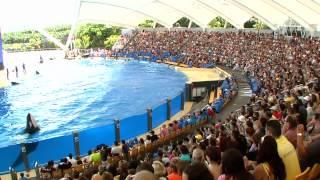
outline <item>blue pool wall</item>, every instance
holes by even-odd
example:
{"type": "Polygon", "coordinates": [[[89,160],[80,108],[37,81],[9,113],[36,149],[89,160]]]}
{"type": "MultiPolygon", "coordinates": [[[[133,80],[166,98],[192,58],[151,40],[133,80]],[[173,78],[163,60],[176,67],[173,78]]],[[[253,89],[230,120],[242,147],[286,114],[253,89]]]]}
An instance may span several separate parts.
{"type": "MultiPolygon", "coordinates": [[[[86,155],[89,150],[91,150],[100,144],[112,145],[116,139],[116,130],[115,121],[110,121],[114,123],[89,129],[79,130],[77,140],[74,139],[75,135],[71,133],[68,135],[57,137],[35,142],[24,144],[18,144],[0,148],[1,159],[0,168],[0,172],[5,173],[9,172],[9,167],[13,168],[17,171],[21,171],[26,170],[27,166],[24,164],[28,164],[29,168],[33,169],[35,162],[42,164],[46,164],[50,160],[57,160],[68,155],[68,153],[76,154],[74,142],[78,140],[80,149],[80,155],[86,155]],[[25,162],[26,158],[29,162],[25,162]]],[[[168,115],[172,116],[179,112],[184,107],[185,94],[183,89],[175,96],[168,99],[161,100],[159,104],[152,107],[146,107],[145,113],[134,115],[120,120],[120,139],[128,140],[145,133],[149,131],[148,126],[148,121],[147,108],[152,108],[152,129],[162,124],[168,119],[168,115]]]]}

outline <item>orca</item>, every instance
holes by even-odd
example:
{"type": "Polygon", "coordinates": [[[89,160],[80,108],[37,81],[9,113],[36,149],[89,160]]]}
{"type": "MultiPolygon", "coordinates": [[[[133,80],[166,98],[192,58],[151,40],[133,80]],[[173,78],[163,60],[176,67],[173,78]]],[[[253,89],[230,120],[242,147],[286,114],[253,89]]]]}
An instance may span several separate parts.
{"type": "Polygon", "coordinates": [[[15,82],[11,82],[11,85],[19,85],[21,83],[15,82]]]}
{"type": "Polygon", "coordinates": [[[37,123],[34,117],[29,113],[28,114],[26,120],[27,118],[27,120],[25,132],[31,134],[32,134],[40,130],[40,128],[37,124],[37,123]]]}

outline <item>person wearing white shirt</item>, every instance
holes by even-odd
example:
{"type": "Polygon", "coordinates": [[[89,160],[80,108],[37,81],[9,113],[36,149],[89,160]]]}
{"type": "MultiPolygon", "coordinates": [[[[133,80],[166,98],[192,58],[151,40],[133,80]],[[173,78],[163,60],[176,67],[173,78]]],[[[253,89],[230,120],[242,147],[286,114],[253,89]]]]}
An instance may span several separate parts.
{"type": "Polygon", "coordinates": [[[122,153],[122,146],[118,144],[120,143],[117,141],[116,142],[115,140],[114,145],[111,150],[111,153],[114,155],[118,154],[116,155],[121,155],[122,153]]]}
{"type": "Polygon", "coordinates": [[[72,154],[70,153],[67,158],[67,159],[72,165],[72,167],[75,167],[77,164],[77,160],[73,158],[72,154]]]}

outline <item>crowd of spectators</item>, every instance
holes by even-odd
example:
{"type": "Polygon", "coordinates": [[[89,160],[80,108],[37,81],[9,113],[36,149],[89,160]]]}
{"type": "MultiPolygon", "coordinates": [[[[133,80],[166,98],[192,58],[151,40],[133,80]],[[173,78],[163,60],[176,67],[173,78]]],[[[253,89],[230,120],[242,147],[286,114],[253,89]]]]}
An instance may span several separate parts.
{"type": "MultiPolygon", "coordinates": [[[[320,84],[319,80],[320,66],[320,40],[316,38],[308,38],[275,36],[271,34],[236,32],[196,32],[188,31],[154,32],[142,31],[133,37],[121,52],[142,52],[161,57],[168,52],[172,55],[183,55],[176,61],[200,68],[205,64],[212,63],[222,63],[233,68],[234,71],[243,71],[249,80],[253,76],[259,83],[259,88],[255,90],[249,102],[243,106],[239,111],[233,112],[225,119],[219,119],[219,115],[216,115],[214,106],[210,104],[200,111],[188,115],[179,120],[163,126],[158,135],[152,131],[147,137],[126,142],[115,142],[113,147],[99,145],[84,158],[73,159],[72,155],[62,159],[59,164],[49,161],[47,166],[42,168],[42,172],[50,174],[57,169],[70,168],[83,163],[86,167],[85,171],[81,173],[74,171],[72,175],[73,179],[143,179],[196,180],[200,179],[207,180],[216,179],[221,180],[228,179],[283,179],[292,180],[308,167],[320,162],[320,84]],[[130,157],[130,150],[143,148],[151,143],[156,142],[173,134],[208,117],[210,121],[207,125],[198,129],[184,137],[157,148],[152,153],[140,154],[135,158],[130,157]]],[[[69,175],[64,179],[70,179],[69,175]]]]}

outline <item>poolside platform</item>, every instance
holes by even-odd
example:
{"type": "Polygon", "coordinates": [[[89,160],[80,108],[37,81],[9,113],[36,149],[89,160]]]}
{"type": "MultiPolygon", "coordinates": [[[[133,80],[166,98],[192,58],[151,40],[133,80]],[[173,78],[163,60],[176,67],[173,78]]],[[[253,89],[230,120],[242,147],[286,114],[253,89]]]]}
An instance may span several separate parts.
{"type": "Polygon", "coordinates": [[[190,68],[176,67],[177,69],[178,70],[185,74],[188,78],[188,82],[191,83],[198,82],[217,81],[223,80],[227,77],[231,75],[224,71],[219,68],[214,68],[210,69],[206,68],[190,68]]]}
{"type": "MultiPolygon", "coordinates": [[[[169,65],[173,65],[179,71],[180,71],[186,75],[188,79],[188,83],[204,82],[211,81],[217,81],[224,80],[225,78],[230,76],[230,74],[219,67],[207,69],[209,68],[196,68],[178,67],[177,64],[170,63],[169,65]]],[[[178,120],[186,115],[192,111],[192,108],[195,103],[196,102],[188,101],[184,103],[184,109],[173,116],[168,120],[163,123],[157,127],[152,130],[154,130],[156,134],[160,134],[160,130],[162,125],[164,124],[169,125],[167,124],[174,122],[172,121],[178,120]]],[[[147,133],[140,136],[138,137],[140,138],[144,138],[150,133],[147,133]]],[[[219,96],[222,92],[221,89],[218,89],[218,92],[219,96]]],[[[211,101],[215,101],[212,93],[211,101]]]]}

